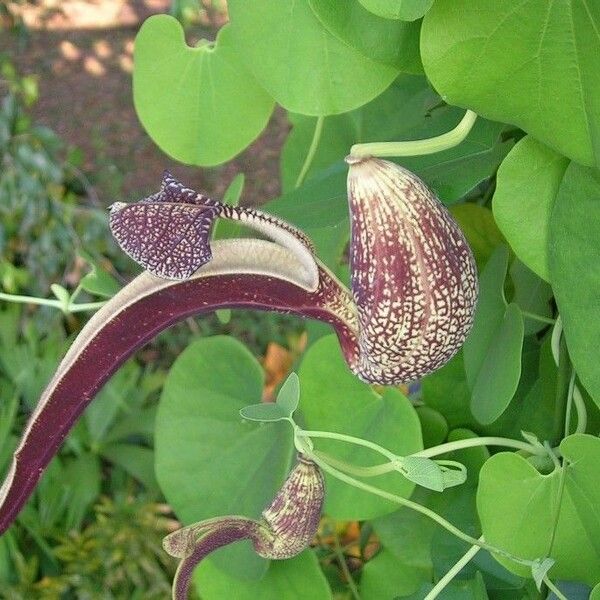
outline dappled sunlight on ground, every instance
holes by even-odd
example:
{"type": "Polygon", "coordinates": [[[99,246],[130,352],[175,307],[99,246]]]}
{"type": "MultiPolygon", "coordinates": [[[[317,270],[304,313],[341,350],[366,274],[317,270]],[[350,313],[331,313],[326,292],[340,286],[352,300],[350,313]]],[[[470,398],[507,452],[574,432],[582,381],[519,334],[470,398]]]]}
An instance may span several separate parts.
{"type": "MultiPolygon", "coordinates": [[[[106,206],[118,199],[133,200],[156,189],[166,167],[187,184],[218,198],[236,173],[244,171],[247,181],[244,202],[258,205],[279,194],[278,154],[288,129],[287,121],[282,111],[276,112],[266,132],[241,156],[220,168],[210,170],[182,166],[165,156],[147,136],[138,121],[133,107],[132,84],[134,37],[143,20],[152,14],[168,11],[171,0],[37,0],[20,5],[22,17],[29,27],[27,43],[23,45],[4,32],[0,37],[0,51],[8,51],[22,74],[35,74],[39,80],[40,98],[33,110],[35,120],[52,128],[69,144],[82,149],[84,157],[83,169],[89,173],[100,201],[106,206]]],[[[226,11],[204,0],[205,7],[191,35],[213,39],[218,29],[226,20],[226,11]]]]}

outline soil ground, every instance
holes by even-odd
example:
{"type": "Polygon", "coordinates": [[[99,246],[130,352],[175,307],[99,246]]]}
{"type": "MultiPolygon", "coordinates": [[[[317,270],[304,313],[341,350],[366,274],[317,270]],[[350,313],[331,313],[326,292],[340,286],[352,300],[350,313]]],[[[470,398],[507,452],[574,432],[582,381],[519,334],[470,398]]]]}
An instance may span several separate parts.
{"type": "MultiPolygon", "coordinates": [[[[218,198],[236,173],[244,171],[247,181],[242,203],[257,205],[279,194],[278,156],[289,127],[283,110],[276,111],[268,127],[252,146],[235,159],[218,168],[208,169],[181,166],[161,152],[143,130],[133,108],[131,79],[135,35],[144,19],[152,14],[168,12],[171,0],[30,0],[26,2],[8,4],[20,11],[28,31],[25,43],[0,30],[0,50],[8,52],[22,75],[34,74],[38,77],[39,100],[32,110],[35,121],[52,128],[66,143],[83,151],[83,170],[92,183],[94,194],[104,206],[118,200],[133,201],[157,189],[163,169],[168,168],[189,186],[218,198]]],[[[226,8],[218,8],[206,0],[199,29],[203,37],[212,37],[227,18],[226,8]]]]}

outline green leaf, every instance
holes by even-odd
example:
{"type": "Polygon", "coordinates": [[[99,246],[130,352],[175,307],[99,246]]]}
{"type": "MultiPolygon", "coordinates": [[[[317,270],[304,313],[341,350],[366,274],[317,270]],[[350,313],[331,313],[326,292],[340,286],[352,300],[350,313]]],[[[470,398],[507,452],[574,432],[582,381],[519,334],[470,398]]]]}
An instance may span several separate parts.
{"type": "MultiPolygon", "coordinates": [[[[187,524],[222,515],[237,514],[257,518],[280,488],[288,472],[293,448],[289,425],[285,423],[261,424],[244,421],[239,418],[239,410],[252,402],[260,402],[263,388],[263,371],[257,361],[241,343],[232,338],[219,336],[199,340],[191,344],[176,360],[165,383],[156,420],[155,446],[156,450],[156,473],[161,489],[183,523],[187,524]]],[[[237,544],[222,550],[218,564],[219,568],[241,577],[256,579],[264,575],[267,563],[258,558],[249,545],[237,544]]]]}
{"type": "Polygon", "coordinates": [[[417,591],[422,584],[430,580],[428,569],[418,568],[404,562],[384,547],[376,556],[368,561],[363,567],[360,580],[360,599],[365,600],[375,600],[390,599],[411,594],[417,591]]]}
{"type": "Polygon", "coordinates": [[[521,373],[521,355],[524,332],[523,320],[518,306],[513,303],[506,305],[503,288],[508,264],[508,251],[505,246],[500,246],[490,259],[480,277],[480,295],[475,315],[473,328],[464,345],[464,361],[467,380],[472,391],[471,410],[476,419],[483,424],[492,423],[506,410],[517,389],[521,373]]]}
{"type": "Polygon", "coordinates": [[[451,429],[458,427],[473,427],[479,424],[473,417],[470,410],[470,403],[471,393],[466,381],[463,354],[461,350],[456,356],[440,369],[425,377],[421,382],[424,402],[428,406],[438,411],[443,415],[451,429]]]}
{"type": "Polygon", "coordinates": [[[518,142],[505,159],[498,170],[497,185],[493,200],[493,212],[498,226],[519,258],[532,270],[545,280],[550,281],[548,266],[550,220],[557,192],[569,162],[569,160],[528,135],[518,142]]]}
{"type": "Polygon", "coordinates": [[[559,191],[550,225],[550,273],[557,304],[562,319],[569,353],[578,375],[595,402],[600,407],[600,371],[597,358],[598,342],[600,338],[600,264],[598,260],[600,253],[600,173],[572,163],[567,170],[559,191]]]}
{"type": "Polygon", "coordinates": [[[427,458],[410,456],[407,456],[402,459],[402,474],[410,481],[428,489],[440,492],[445,489],[444,480],[444,476],[439,465],[432,460],[427,458]]]}
{"type": "Polygon", "coordinates": [[[229,26],[225,26],[219,31],[214,47],[207,44],[194,48],[187,46],[182,28],[175,18],[165,15],[155,15],[145,21],[136,38],[133,88],[136,111],[146,131],[163,151],[182,163],[206,166],[216,165],[229,160],[251,143],[265,127],[273,110],[274,102],[243,66],[233,45],[229,26]]]}
{"type": "Polygon", "coordinates": [[[119,291],[121,287],[117,280],[111,276],[108,272],[101,268],[96,260],[91,255],[81,250],[77,254],[90,265],[91,271],[82,277],[79,283],[84,290],[94,295],[102,297],[110,298],[119,291]]]}
{"type": "MultiPolygon", "coordinates": [[[[352,374],[345,363],[335,336],[328,336],[320,339],[308,349],[301,364],[299,374],[303,400],[301,410],[307,429],[341,433],[370,440],[399,455],[406,456],[422,449],[422,441],[418,417],[410,402],[397,390],[389,387],[382,397],[352,374]]],[[[396,504],[352,487],[326,475],[327,491],[324,511],[331,517],[346,520],[371,518],[397,509],[396,504]]],[[[314,438],[315,447],[346,462],[364,466],[376,464],[382,461],[381,457],[370,450],[342,442],[314,438]]],[[[396,472],[377,477],[376,485],[390,492],[407,498],[415,486],[396,472]]]]}
{"type": "MultiPolygon", "coordinates": [[[[545,281],[539,277],[519,260],[515,259],[510,268],[510,276],[514,286],[515,292],[513,299],[522,311],[526,311],[547,318],[552,318],[552,310],[550,304],[553,294],[551,286],[545,281]]],[[[524,329],[525,335],[536,333],[549,326],[547,323],[523,315],[525,328],[524,329]]]]}
{"type": "Polygon", "coordinates": [[[413,21],[424,16],[431,7],[434,0],[359,0],[362,5],[369,11],[384,18],[391,19],[398,19],[406,21],[413,21]]]}
{"type": "MultiPolygon", "coordinates": [[[[489,459],[481,470],[477,504],[483,530],[486,541],[522,558],[534,560],[547,555],[556,561],[552,570],[553,578],[581,581],[592,586],[600,582],[600,489],[597,483],[597,466],[600,459],[600,439],[586,434],[573,434],[560,443],[560,450],[567,463],[561,502],[558,506],[561,484],[561,469],[557,469],[549,475],[542,475],[523,457],[515,453],[499,453],[489,459]],[[554,538],[553,531],[558,509],[558,522],[554,538]]],[[[530,570],[501,557],[495,557],[511,571],[527,577],[530,570]]]]}
{"type": "Polygon", "coordinates": [[[300,395],[299,379],[296,373],[292,372],[287,378],[279,390],[276,401],[277,405],[289,416],[291,416],[297,408],[299,403],[300,395]]]}
{"type": "Polygon", "coordinates": [[[450,211],[460,226],[473,252],[479,271],[481,271],[491,256],[495,248],[506,241],[497,226],[491,211],[487,208],[471,202],[466,203],[456,204],[450,207],[450,211]]]}
{"type": "Polygon", "coordinates": [[[289,415],[280,405],[272,403],[262,403],[245,406],[239,411],[242,418],[252,421],[263,422],[274,422],[286,419],[289,415]]]}
{"type": "Polygon", "coordinates": [[[398,69],[375,61],[349,46],[327,31],[312,11],[307,0],[299,0],[289,3],[278,0],[256,0],[250,3],[245,0],[230,0],[228,4],[232,30],[237,48],[260,83],[283,107],[291,111],[314,116],[341,113],[351,110],[368,102],[386,89],[398,74],[398,69]]]}
{"type": "Polygon", "coordinates": [[[420,421],[421,425],[424,447],[427,448],[443,443],[448,433],[449,429],[448,423],[443,415],[436,410],[425,405],[416,407],[416,411],[420,421]]]}
{"type": "Polygon", "coordinates": [[[407,73],[422,73],[422,68],[419,49],[419,39],[420,23],[409,23],[381,18],[366,10],[358,0],[348,0],[342,4],[337,0],[309,0],[310,7],[324,26],[336,37],[370,59],[387,64],[407,73]]]}
{"type": "Polygon", "coordinates": [[[421,52],[426,73],[438,91],[448,103],[467,107],[488,118],[514,124],[569,158],[588,165],[600,164],[600,74],[596,58],[600,50],[600,4],[570,0],[552,2],[509,0],[498,2],[494,0],[437,0],[424,19],[421,35],[421,52]]]}
{"type": "Polygon", "coordinates": [[[589,600],[600,600],[600,583],[594,587],[590,595],[589,600]]]}
{"type": "MultiPolygon", "coordinates": [[[[203,600],[221,600],[225,598],[235,598],[235,600],[254,600],[258,597],[262,600],[280,600],[287,598],[298,600],[331,600],[331,591],[314,552],[307,550],[292,559],[273,561],[264,577],[259,581],[252,581],[236,579],[214,567],[211,561],[203,561],[196,571],[194,578],[197,588],[203,600]]],[[[223,551],[219,549],[216,554],[223,551]]]]}

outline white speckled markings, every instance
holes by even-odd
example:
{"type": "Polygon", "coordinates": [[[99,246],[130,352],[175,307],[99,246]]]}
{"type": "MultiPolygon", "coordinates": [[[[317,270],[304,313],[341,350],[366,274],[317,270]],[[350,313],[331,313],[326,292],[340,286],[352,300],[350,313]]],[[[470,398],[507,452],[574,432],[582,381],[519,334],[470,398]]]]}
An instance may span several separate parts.
{"type": "Polygon", "coordinates": [[[352,292],[358,308],[360,360],[355,372],[368,382],[393,383],[413,380],[439,368],[457,352],[471,328],[478,291],[476,267],[471,251],[458,225],[437,198],[417,176],[396,164],[378,159],[349,157],[348,191],[352,231],[351,258],[352,292]]]}

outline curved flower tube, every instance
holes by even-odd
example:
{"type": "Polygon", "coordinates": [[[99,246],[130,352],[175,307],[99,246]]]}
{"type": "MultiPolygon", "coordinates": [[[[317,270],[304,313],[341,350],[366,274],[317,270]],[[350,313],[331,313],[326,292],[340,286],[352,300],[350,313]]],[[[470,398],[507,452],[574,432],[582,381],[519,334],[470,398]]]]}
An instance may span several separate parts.
{"type": "Polygon", "coordinates": [[[183,600],[187,598],[191,577],[197,564],[211,552],[228,544],[250,538],[258,555],[268,559],[286,559],[297,555],[309,546],[317,531],[324,499],[324,479],[319,467],[305,456],[299,454],[297,463],[270,505],[263,511],[261,519],[257,521],[240,516],[230,516],[206,520],[183,528],[172,533],[163,539],[163,548],[172,556],[181,559],[173,583],[173,600],[183,600]]]}
{"type": "Polygon", "coordinates": [[[124,250],[147,269],[97,311],[78,335],[42,395],[28,423],[0,492],[0,534],[12,523],[75,421],[109,377],[139,348],[173,323],[189,316],[221,308],[248,308],[292,313],[326,322],[335,329],[349,368],[367,383],[396,384],[419,378],[444,364],[458,350],[470,329],[477,296],[476,268],[470,249],[457,224],[432,192],[413,174],[392,163],[377,159],[349,157],[348,191],[352,230],[350,248],[352,293],[318,260],[307,237],[295,227],[261,211],[228,206],[211,200],[181,185],[167,174],[160,192],[133,205],[116,204],[111,207],[111,229],[124,250]],[[235,219],[274,240],[234,239],[209,243],[212,223],[216,217],[235,219]]]}

